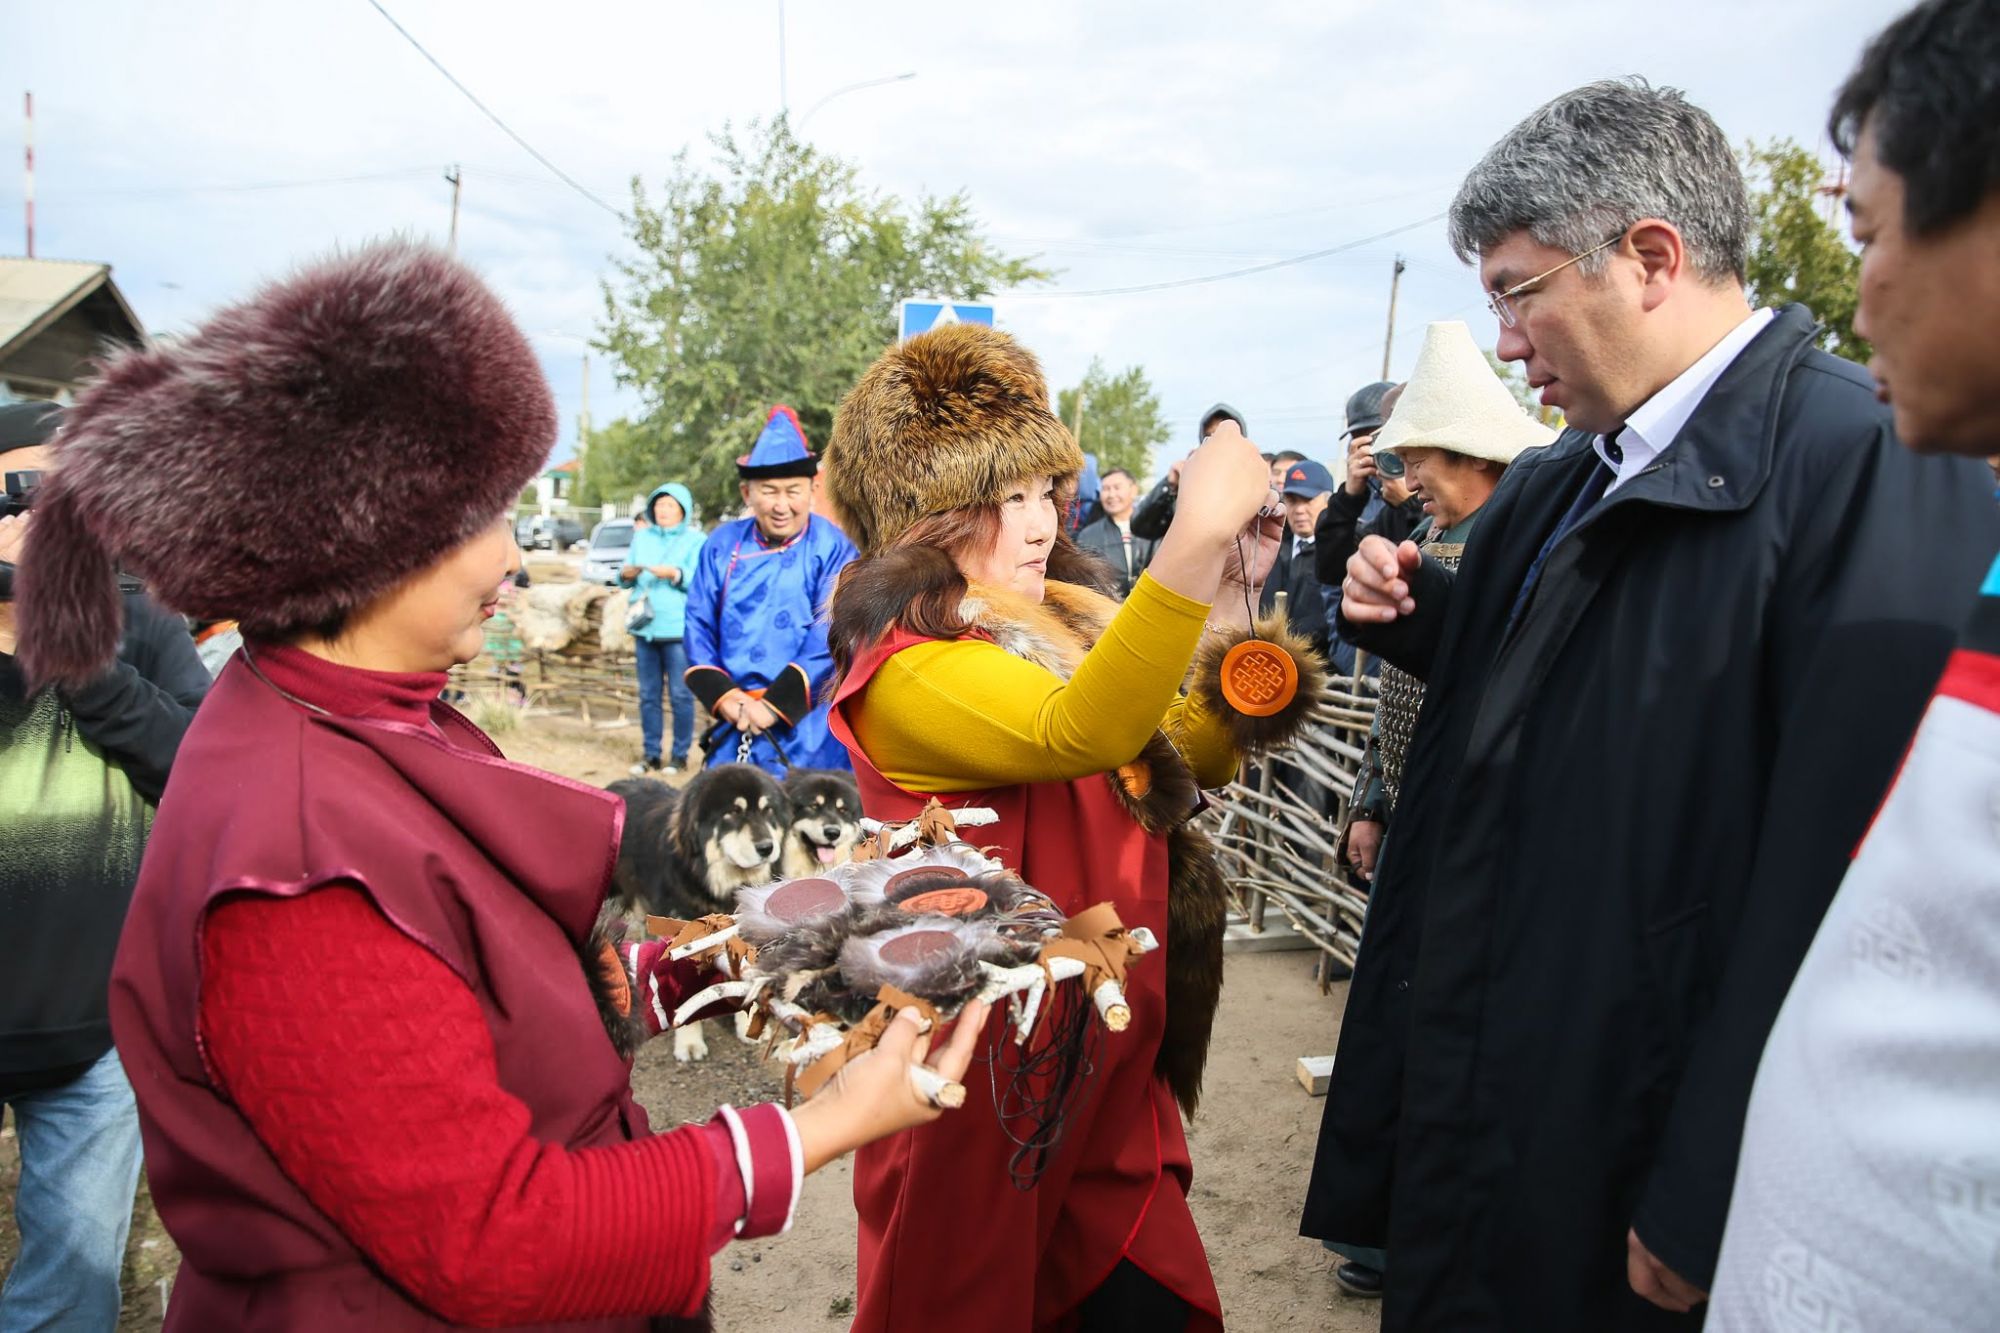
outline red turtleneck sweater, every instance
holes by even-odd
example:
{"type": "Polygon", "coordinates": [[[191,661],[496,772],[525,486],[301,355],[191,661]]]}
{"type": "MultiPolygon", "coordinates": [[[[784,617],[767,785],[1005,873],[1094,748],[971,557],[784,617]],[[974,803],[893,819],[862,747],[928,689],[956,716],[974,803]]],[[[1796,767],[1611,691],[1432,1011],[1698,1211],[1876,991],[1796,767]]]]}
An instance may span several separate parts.
{"type": "MultiPolygon", "coordinates": [[[[388,1276],[437,1314],[455,1323],[493,1324],[694,1311],[669,1308],[686,1288],[687,1268],[735,1236],[768,1235],[789,1227],[802,1161],[788,1117],[775,1104],[721,1112],[708,1124],[613,1147],[572,1151],[531,1138],[527,1108],[499,1084],[490,1034],[474,993],[439,959],[391,925],[359,888],[334,883],[294,898],[222,898],[203,923],[199,1022],[205,1053],[218,1081],[289,1176],[388,1276]],[[685,1143],[692,1136],[713,1168],[691,1177],[685,1143]]],[[[260,644],[248,650],[265,679],[295,700],[339,715],[413,723],[441,736],[430,711],[447,681],[442,673],[391,674],[339,666],[293,648],[260,644]]]]}

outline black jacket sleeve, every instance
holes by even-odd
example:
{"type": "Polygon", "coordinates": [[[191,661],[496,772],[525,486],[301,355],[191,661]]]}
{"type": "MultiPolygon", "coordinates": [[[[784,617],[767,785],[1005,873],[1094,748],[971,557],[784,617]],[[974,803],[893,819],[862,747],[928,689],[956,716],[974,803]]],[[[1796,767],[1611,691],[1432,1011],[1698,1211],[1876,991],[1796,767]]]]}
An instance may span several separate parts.
{"type": "Polygon", "coordinates": [[[1391,622],[1358,624],[1346,618],[1344,604],[1341,608],[1334,629],[1342,639],[1380,657],[1421,680],[1428,680],[1445,622],[1454,584],[1454,573],[1426,555],[1411,584],[1416,610],[1391,622]]]}
{"type": "Polygon", "coordinates": [[[786,666],[765,690],[763,700],[789,726],[795,726],[813,707],[813,694],[811,682],[803,668],[794,663],[786,666]]]}
{"type": "Polygon", "coordinates": [[[1130,528],[1134,536],[1157,542],[1164,537],[1174,517],[1178,489],[1163,479],[1136,505],[1131,519],[1130,528]]]}
{"type": "Polygon", "coordinates": [[[1357,527],[1360,517],[1370,498],[1368,491],[1357,497],[1349,494],[1343,486],[1335,489],[1317,522],[1315,530],[1316,574],[1321,583],[1338,585],[1345,576],[1345,565],[1358,545],[1360,537],[1357,527]]]}
{"type": "Polygon", "coordinates": [[[156,804],[163,793],[175,752],[211,679],[183,622],[137,593],[125,598],[126,622],[118,660],[95,680],[65,694],[64,702],[74,718],[79,733],[119,765],[138,793],[156,804]]]}

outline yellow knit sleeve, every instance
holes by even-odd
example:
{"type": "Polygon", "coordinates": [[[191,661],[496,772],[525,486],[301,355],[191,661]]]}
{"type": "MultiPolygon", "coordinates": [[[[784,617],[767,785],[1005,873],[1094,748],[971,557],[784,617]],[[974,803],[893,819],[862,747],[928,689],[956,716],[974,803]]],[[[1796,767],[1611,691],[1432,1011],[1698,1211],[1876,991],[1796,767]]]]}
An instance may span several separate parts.
{"type": "Polygon", "coordinates": [[[1154,731],[1163,728],[1206,786],[1226,781],[1237,763],[1226,734],[1177,691],[1202,633],[1207,608],[1144,575],[1069,682],[984,640],[937,641],[912,646],[886,661],[848,709],[857,740],[872,763],[890,780],[916,791],[950,793],[1032,782],[1065,781],[1115,769],[1135,758],[1154,731]]]}

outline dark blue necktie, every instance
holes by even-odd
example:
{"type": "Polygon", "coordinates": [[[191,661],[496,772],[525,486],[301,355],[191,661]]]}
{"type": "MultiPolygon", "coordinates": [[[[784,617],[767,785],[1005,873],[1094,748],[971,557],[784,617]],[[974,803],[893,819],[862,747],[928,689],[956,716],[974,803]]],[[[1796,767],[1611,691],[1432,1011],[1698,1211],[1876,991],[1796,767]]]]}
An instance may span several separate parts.
{"type": "MultiPolygon", "coordinates": [[[[1603,496],[1614,475],[1613,469],[1600,458],[1587,478],[1581,491],[1539,550],[1528,570],[1510,612],[1507,628],[1509,632],[1520,618],[1534,591],[1545,561],[1562,538],[1577,526],[1603,496]]],[[[1606,439],[1606,449],[1615,457],[1622,459],[1622,452],[1614,437],[1606,439]]]]}

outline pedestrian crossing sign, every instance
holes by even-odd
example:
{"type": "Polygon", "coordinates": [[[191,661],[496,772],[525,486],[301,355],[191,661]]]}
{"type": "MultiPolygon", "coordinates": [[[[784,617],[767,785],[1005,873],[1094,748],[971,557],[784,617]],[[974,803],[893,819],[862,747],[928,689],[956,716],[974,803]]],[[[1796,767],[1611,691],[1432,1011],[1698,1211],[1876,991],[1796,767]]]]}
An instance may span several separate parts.
{"type": "Polygon", "coordinates": [[[955,323],[972,323],[990,326],[994,324],[994,306],[930,297],[903,299],[898,306],[899,342],[936,328],[955,323]]]}

